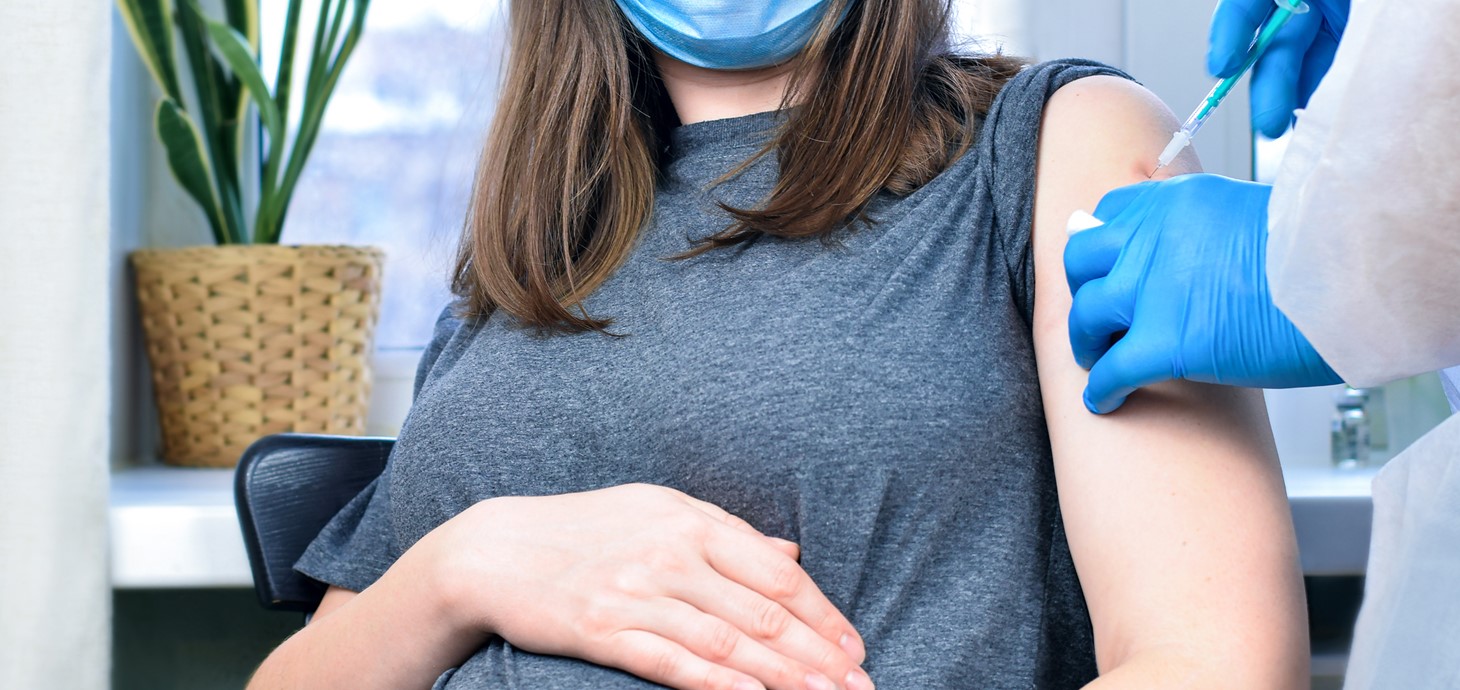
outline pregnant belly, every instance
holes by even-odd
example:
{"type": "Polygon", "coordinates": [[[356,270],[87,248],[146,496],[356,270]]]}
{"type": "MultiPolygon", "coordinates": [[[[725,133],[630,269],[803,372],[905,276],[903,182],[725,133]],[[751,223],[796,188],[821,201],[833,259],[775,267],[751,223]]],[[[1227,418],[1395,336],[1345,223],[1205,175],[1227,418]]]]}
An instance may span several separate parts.
{"type": "Polygon", "coordinates": [[[664,687],[641,679],[626,673],[572,658],[540,655],[525,652],[497,639],[484,647],[460,667],[442,676],[432,690],[640,690],[660,689],[664,687]]]}

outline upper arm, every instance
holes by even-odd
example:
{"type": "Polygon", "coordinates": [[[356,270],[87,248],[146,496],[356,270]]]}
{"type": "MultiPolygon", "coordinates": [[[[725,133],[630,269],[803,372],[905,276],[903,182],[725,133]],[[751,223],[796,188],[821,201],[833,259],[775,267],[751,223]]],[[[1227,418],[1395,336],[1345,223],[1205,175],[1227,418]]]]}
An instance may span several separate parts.
{"type": "MultiPolygon", "coordinates": [[[[1186,686],[1284,687],[1306,681],[1307,651],[1303,596],[1290,515],[1260,392],[1174,381],[1136,393],[1119,412],[1102,417],[1088,413],[1081,400],[1087,374],[1073,360],[1066,327],[1071,301],[1063,270],[1066,219],[1075,209],[1091,210],[1111,188],[1145,180],[1177,123],[1164,106],[1140,86],[1111,76],[1077,80],[1056,93],[1046,108],[1039,151],[1034,236],[1036,286],[1034,331],[1037,361],[1066,533],[1094,625],[1098,662],[1105,682],[1152,673],[1186,686]]],[[[1200,166],[1189,150],[1169,169],[1172,173],[1193,172],[1200,166]]]]}

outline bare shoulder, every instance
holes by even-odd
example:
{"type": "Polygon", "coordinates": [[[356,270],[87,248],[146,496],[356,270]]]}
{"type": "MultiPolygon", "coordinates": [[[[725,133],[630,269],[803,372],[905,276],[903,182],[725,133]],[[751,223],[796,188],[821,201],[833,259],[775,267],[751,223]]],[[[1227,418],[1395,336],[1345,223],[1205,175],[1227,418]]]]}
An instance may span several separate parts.
{"type": "Polygon", "coordinates": [[[1093,120],[1111,124],[1130,121],[1132,116],[1152,121],[1169,119],[1170,110],[1150,91],[1135,81],[1112,75],[1097,75],[1075,80],[1062,87],[1051,97],[1046,109],[1046,118],[1068,118],[1070,123],[1078,125],[1082,121],[1093,120]]]}
{"type": "MultiPolygon", "coordinates": [[[[1131,80],[1115,76],[1101,75],[1074,80],[1053,93],[1044,110],[1039,140],[1034,207],[1034,258],[1037,285],[1035,331],[1062,353],[1060,357],[1069,358],[1066,330],[1071,298],[1064,282],[1063,259],[1066,221],[1075,210],[1094,211],[1102,197],[1112,189],[1149,180],[1157,159],[1179,123],[1168,107],[1148,89],[1131,80]]],[[[1200,171],[1200,161],[1191,147],[1160,173],[1162,177],[1200,171]]],[[[1068,372],[1084,381],[1078,369],[1068,372]]]]}
{"type": "MultiPolygon", "coordinates": [[[[1146,179],[1155,167],[1155,160],[1179,124],[1169,108],[1151,92],[1136,82],[1115,76],[1101,75],[1076,80],[1059,89],[1046,104],[1040,138],[1040,184],[1062,177],[1090,179],[1088,173],[1098,171],[1107,189],[1111,182],[1134,182],[1146,179]]],[[[1188,148],[1163,175],[1199,171],[1200,164],[1193,150],[1188,148]]]]}
{"type": "MultiPolygon", "coordinates": [[[[1156,160],[1179,123],[1161,100],[1140,84],[1118,76],[1101,75],[1078,79],[1061,87],[1050,97],[1044,109],[1038,144],[1034,220],[1036,283],[1045,286],[1063,282],[1064,225],[1074,210],[1093,211],[1109,190],[1147,180],[1156,166],[1156,160]]],[[[1042,289],[1036,291],[1036,330],[1062,330],[1069,307],[1067,290],[1042,289]]],[[[1190,147],[1162,172],[1162,176],[1200,171],[1200,163],[1190,147]]]]}
{"type": "MultiPolygon", "coordinates": [[[[1056,289],[1036,290],[1036,330],[1051,329],[1062,332],[1068,311],[1068,290],[1063,289],[1064,224],[1074,210],[1093,211],[1107,191],[1150,179],[1157,159],[1179,124],[1167,106],[1144,86],[1125,78],[1103,75],[1078,79],[1055,91],[1046,105],[1041,126],[1037,163],[1034,227],[1036,282],[1043,286],[1056,285],[1056,289]]],[[[1162,177],[1199,172],[1202,167],[1193,148],[1188,148],[1157,176],[1162,177]]]]}

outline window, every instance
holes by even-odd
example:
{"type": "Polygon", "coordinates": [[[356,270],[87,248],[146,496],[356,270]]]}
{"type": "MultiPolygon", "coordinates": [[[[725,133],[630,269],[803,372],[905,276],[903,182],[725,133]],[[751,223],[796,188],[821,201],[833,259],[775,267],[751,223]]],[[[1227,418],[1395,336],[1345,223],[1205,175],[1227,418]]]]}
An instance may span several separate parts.
{"type": "MultiPolygon", "coordinates": [[[[492,112],[505,51],[505,4],[490,0],[388,0],[372,4],[364,33],[336,89],[315,148],[292,202],[283,239],[289,243],[343,243],[380,246],[387,252],[383,302],[376,346],[382,350],[423,348],[429,339],[435,317],[450,298],[447,287],[457,236],[465,211],[475,164],[492,112]]],[[[260,11],[266,75],[275,75],[287,2],[265,0],[260,11]]],[[[304,51],[318,2],[304,2],[304,51]]]]}

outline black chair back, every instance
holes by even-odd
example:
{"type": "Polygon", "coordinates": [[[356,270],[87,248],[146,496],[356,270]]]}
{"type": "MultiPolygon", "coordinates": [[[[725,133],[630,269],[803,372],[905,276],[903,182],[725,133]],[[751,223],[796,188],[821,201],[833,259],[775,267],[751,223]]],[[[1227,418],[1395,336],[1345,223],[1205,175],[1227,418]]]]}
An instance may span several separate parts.
{"type": "Polygon", "coordinates": [[[235,500],[260,605],[267,609],[312,612],[318,605],[327,587],[292,570],[296,561],[334,515],[382,472],[394,443],[394,439],[291,434],[264,437],[247,448],[237,468],[235,478],[235,500]]]}

